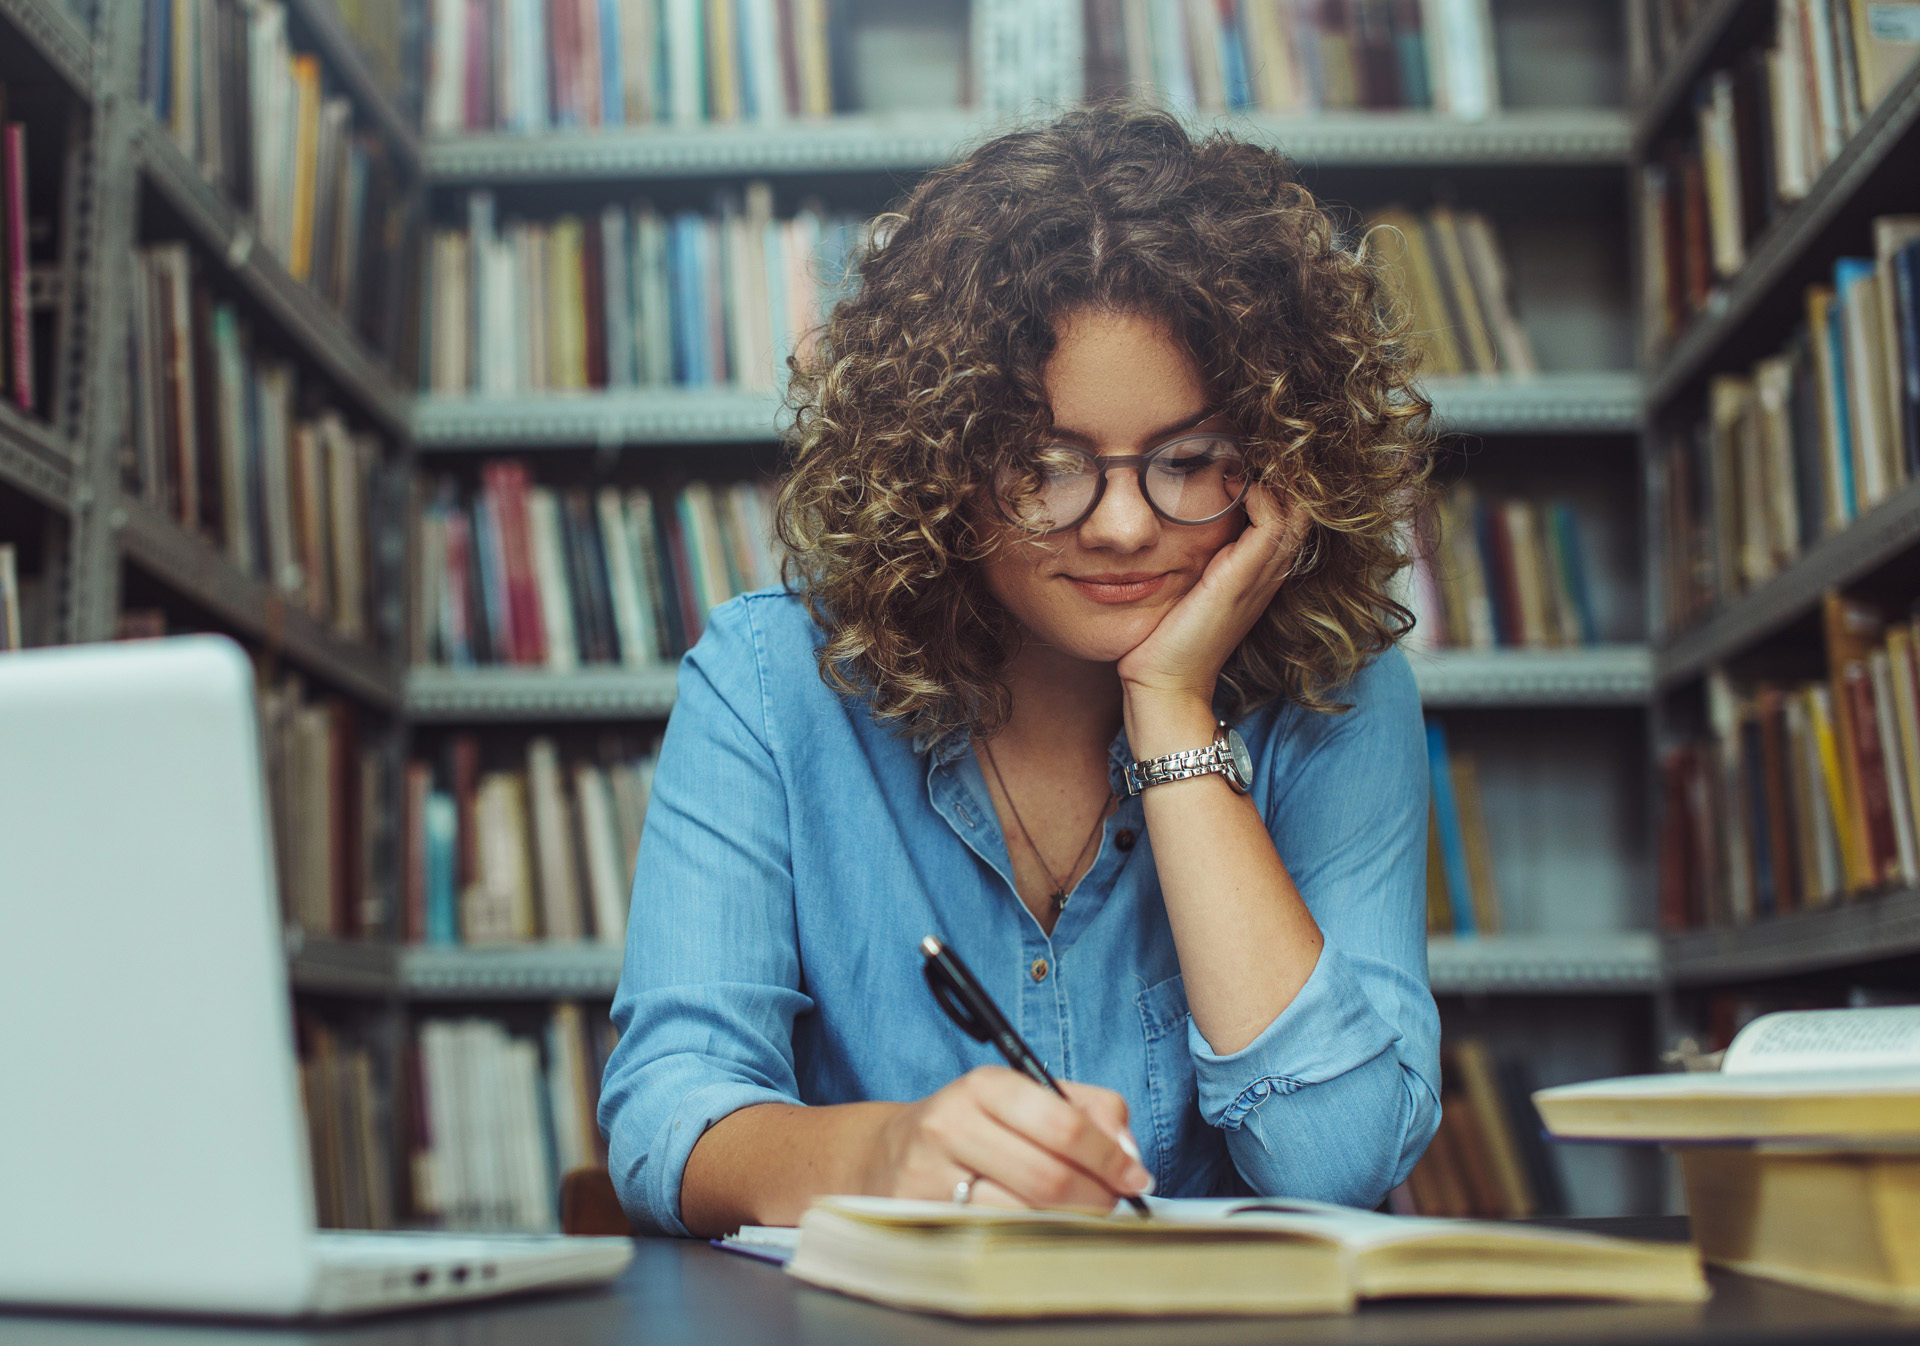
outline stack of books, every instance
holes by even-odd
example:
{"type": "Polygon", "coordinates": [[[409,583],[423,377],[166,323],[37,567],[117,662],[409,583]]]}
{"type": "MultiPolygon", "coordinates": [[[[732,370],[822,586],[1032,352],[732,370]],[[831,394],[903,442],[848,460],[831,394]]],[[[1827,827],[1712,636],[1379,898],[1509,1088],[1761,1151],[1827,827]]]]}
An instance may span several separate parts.
{"type": "Polygon", "coordinates": [[[1459,484],[1440,500],[1432,514],[1420,522],[1408,598],[1416,617],[1416,646],[1483,649],[1576,647],[1600,643],[1599,624],[1579,522],[1571,505],[1563,501],[1539,502],[1523,499],[1484,500],[1469,483],[1459,484]]]}
{"type": "Polygon", "coordinates": [[[1471,755],[1451,748],[1443,724],[1431,718],[1426,724],[1430,788],[1430,815],[1427,874],[1427,913],[1429,933],[1466,937],[1498,933],[1502,926],[1496,879],[1475,761],[1471,755]]]}
{"type": "Polygon", "coordinates": [[[0,398],[29,413],[37,409],[30,289],[29,171],[25,123],[8,119],[8,91],[5,83],[0,81],[0,398]]]}
{"type": "Polygon", "coordinates": [[[1449,1044],[1443,1052],[1442,1116],[1438,1133],[1404,1184],[1390,1196],[1390,1208],[1398,1214],[1516,1219],[1560,1213],[1563,1200],[1557,1171],[1541,1138],[1539,1121],[1529,1097],[1534,1089],[1525,1063],[1518,1058],[1496,1061],[1485,1040],[1471,1036],[1449,1044]]]}
{"type": "Polygon", "coordinates": [[[845,287],[861,231],[857,220],[805,205],[789,219],[775,220],[771,186],[756,181],[741,195],[722,192],[711,214],[609,205],[595,215],[498,221],[491,192],[469,196],[466,227],[435,232],[430,265],[426,373],[430,392],[499,394],[676,385],[698,387],[729,385],[771,392],[790,356],[803,350],[845,287]]]}
{"type": "Polygon", "coordinates": [[[1819,538],[1836,533],[1920,474],[1920,215],[1883,216],[1872,222],[1875,256],[1839,258],[1832,267],[1833,283],[1805,290],[1805,319],[1782,352],[1755,363],[1747,376],[1720,376],[1712,382],[1707,416],[1690,434],[1671,435],[1657,478],[1668,584],[1662,598],[1668,629],[1682,629],[1776,574],[1819,538]]]}
{"type": "Polygon", "coordinates": [[[1647,330],[1656,351],[1675,338],[1706,305],[1717,285],[1739,274],[1761,232],[1785,208],[1802,199],[1891,88],[1920,57],[1920,2],[1864,5],[1855,0],[1778,0],[1772,45],[1753,48],[1727,67],[1711,71],[1695,88],[1692,132],[1664,144],[1642,170],[1647,330]]]}
{"type": "Polygon", "coordinates": [[[1491,223],[1480,213],[1437,206],[1419,216],[1395,207],[1371,216],[1366,243],[1399,272],[1415,335],[1424,349],[1423,370],[1435,375],[1508,373],[1527,376],[1538,369],[1530,338],[1514,311],[1506,261],[1491,223]]]}
{"type": "Polygon", "coordinates": [[[795,116],[825,116],[835,111],[830,10],[826,0],[432,0],[426,127],[433,134],[492,132],[529,133],[561,128],[779,120],[795,116]]]}
{"type": "Polygon", "coordinates": [[[143,99],[182,150],[237,208],[251,215],[255,237],[294,279],[308,284],[390,359],[399,349],[407,286],[402,283],[411,253],[412,199],[380,135],[356,127],[351,100],[333,91],[318,57],[290,46],[288,8],[278,0],[241,4],[212,0],[146,0],[143,99]]]}
{"type": "Polygon", "coordinates": [[[1735,1271],[1912,1310],[1920,1298],[1920,1007],[1905,1005],[1772,1013],[1744,1026],[1722,1053],[1717,1069],[1599,1081],[1541,1090],[1534,1099],[1553,1137],[1586,1142],[1659,1144],[1678,1155],[1693,1237],[1704,1259],[1735,1271]]]}
{"type": "Polygon", "coordinates": [[[1137,91],[1156,91],[1173,106],[1212,111],[1303,112],[1348,109],[1430,109],[1464,118],[1483,118],[1498,108],[1498,76],[1487,0],[1254,0],[1250,3],[1218,4],[1211,0],[1097,0],[1087,6],[1089,36],[1097,47],[1104,31],[1121,34],[1126,81],[1137,91]]]}
{"type": "Polygon", "coordinates": [[[315,1191],[317,1223],[323,1228],[386,1229],[394,1227],[390,1123],[376,1079],[371,1051],[365,1046],[344,1041],[338,1031],[310,1012],[299,1015],[300,1073],[315,1191]]]}
{"type": "Polygon", "coordinates": [[[377,486],[382,449],[372,434],[353,432],[335,410],[306,415],[294,366],[257,355],[245,319],[202,282],[187,244],[156,244],[136,254],[129,358],[133,384],[130,469],[134,491],[190,529],[215,540],[233,564],[351,639],[366,639],[372,633],[369,537],[377,534],[385,495],[377,486]]]}
{"type": "Polygon", "coordinates": [[[1828,665],[1827,679],[1797,684],[1762,682],[1739,688],[1722,672],[1710,673],[1707,685],[1711,740],[1669,749],[1662,758],[1665,806],[1659,860],[1661,921],[1670,930],[1725,926],[1828,905],[1882,890],[1920,885],[1920,621],[1888,623],[1873,605],[1829,593],[1824,608],[1828,665]]]}
{"type": "Polygon", "coordinates": [[[311,935],[353,939],[379,931],[384,926],[379,840],[390,805],[380,749],[363,744],[359,712],[343,698],[311,698],[298,677],[290,674],[261,684],[259,712],[275,839],[275,855],[284,914],[289,925],[311,935]]]}
{"type": "Polygon", "coordinates": [[[734,596],[779,582],[780,566],[772,539],[771,486],[759,481],[718,484],[696,481],[673,488],[551,488],[533,485],[523,463],[500,458],[481,468],[481,487],[467,495],[451,478],[423,490],[415,530],[416,585],[414,662],[460,667],[499,664],[567,670],[583,665],[616,663],[637,669],[671,661],[697,641],[710,609],[734,596]]]}
{"type": "Polygon", "coordinates": [[[529,741],[523,758],[506,767],[483,767],[479,743],[471,734],[452,737],[439,766],[416,760],[407,767],[403,815],[402,936],[413,942],[478,945],[534,941],[623,943],[630,891],[655,763],[656,747],[606,735],[587,753],[563,758],[554,739],[540,735],[529,741]]]}
{"type": "Polygon", "coordinates": [[[606,1017],[565,1002],[553,1006],[546,1028],[545,1069],[539,1041],[510,1034],[500,1023],[486,1018],[426,1019],[418,1029],[414,1063],[415,1126],[411,1160],[415,1215],[448,1229],[536,1231],[554,1230],[559,1179],[568,1169],[606,1162],[595,1119],[599,1082],[615,1036],[606,1017]]]}

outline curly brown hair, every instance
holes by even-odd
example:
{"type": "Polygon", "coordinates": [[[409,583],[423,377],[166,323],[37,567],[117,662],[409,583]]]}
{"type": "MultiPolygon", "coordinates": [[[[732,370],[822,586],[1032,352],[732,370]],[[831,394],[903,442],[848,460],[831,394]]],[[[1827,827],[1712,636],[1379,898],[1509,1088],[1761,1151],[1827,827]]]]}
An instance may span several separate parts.
{"type": "Polygon", "coordinates": [[[1073,111],[1044,126],[1005,133],[922,181],[898,211],[878,218],[852,294],[837,307],[807,358],[791,361],[792,461],[776,511],[791,580],[826,633],[818,665],[830,687],[867,699],[876,718],[928,742],[962,728],[990,734],[1004,722],[1011,698],[1000,676],[1020,632],[986,587],[979,563],[1010,538],[982,503],[1003,467],[1030,475],[1051,419],[1042,378],[1063,316],[1087,307],[1154,315],[1188,348],[1215,407],[1245,439],[1253,479],[1304,505],[1312,523],[1300,566],[1229,660],[1220,678],[1222,698],[1235,713],[1279,696],[1327,712],[1340,685],[1412,625],[1388,584],[1409,559],[1407,523],[1423,499],[1429,466],[1429,405],[1412,383],[1417,362],[1399,307],[1365,248],[1350,248],[1281,155],[1220,133],[1195,141],[1171,115],[1111,104],[1073,111]]]}

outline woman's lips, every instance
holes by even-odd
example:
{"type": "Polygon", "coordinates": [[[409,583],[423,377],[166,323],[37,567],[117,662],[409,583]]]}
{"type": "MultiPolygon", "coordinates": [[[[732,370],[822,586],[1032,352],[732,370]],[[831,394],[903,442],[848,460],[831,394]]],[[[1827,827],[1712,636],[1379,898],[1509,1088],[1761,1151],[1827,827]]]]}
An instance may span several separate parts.
{"type": "Polygon", "coordinates": [[[1081,595],[1095,602],[1105,604],[1121,604],[1138,601],[1150,597],[1162,587],[1168,576],[1164,572],[1145,576],[1127,575],[1112,577],[1065,577],[1081,595]]]}

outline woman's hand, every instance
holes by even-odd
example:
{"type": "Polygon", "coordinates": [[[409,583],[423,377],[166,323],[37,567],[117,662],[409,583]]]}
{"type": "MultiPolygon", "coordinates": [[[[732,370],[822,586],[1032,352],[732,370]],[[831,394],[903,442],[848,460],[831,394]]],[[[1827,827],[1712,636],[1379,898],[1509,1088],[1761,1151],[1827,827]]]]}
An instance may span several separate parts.
{"type": "Polygon", "coordinates": [[[990,1206],[1070,1208],[1109,1211],[1119,1195],[1150,1192],[1152,1182],[1128,1129],[1128,1107],[1120,1095],[1104,1088],[1062,1081],[1071,1104],[1008,1068],[981,1066],[928,1097],[898,1110],[878,1132],[866,1163],[865,1191],[875,1195],[947,1201],[960,1181],[972,1181],[970,1202],[990,1206]]]}
{"type": "Polygon", "coordinates": [[[1172,700],[1209,706],[1220,670],[1287,579],[1310,522],[1305,507],[1296,501],[1283,510],[1265,487],[1253,485],[1246,499],[1248,527],[1212,557],[1199,583],[1173,606],[1146,639],[1120,659],[1117,668],[1129,700],[1172,700]]]}

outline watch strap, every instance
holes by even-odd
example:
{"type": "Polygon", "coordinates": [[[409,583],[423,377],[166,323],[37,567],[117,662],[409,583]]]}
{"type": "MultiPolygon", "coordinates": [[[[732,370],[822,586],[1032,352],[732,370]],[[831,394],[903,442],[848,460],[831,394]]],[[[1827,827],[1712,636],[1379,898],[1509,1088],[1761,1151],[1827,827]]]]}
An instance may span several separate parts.
{"type": "Polygon", "coordinates": [[[1232,769],[1223,727],[1222,735],[1204,746],[1131,763],[1125,768],[1125,780],[1129,796],[1137,796],[1148,787],[1207,774],[1231,774],[1232,769]]]}

